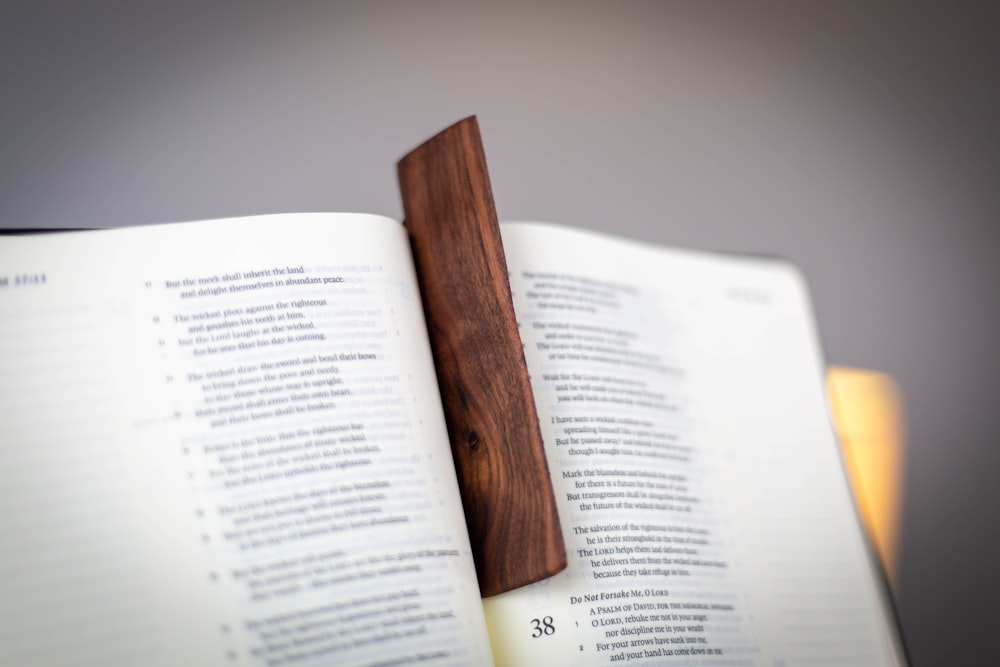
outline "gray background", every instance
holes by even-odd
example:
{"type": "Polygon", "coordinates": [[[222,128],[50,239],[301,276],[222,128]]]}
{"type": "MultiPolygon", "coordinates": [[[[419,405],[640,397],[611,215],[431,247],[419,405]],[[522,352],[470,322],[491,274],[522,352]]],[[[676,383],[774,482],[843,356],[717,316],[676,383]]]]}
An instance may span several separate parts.
{"type": "Polygon", "coordinates": [[[900,612],[904,631],[917,664],[972,664],[992,657],[999,616],[997,503],[1000,451],[997,446],[998,230],[997,176],[1000,159],[1000,31],[996,9],[980,3],[662,5],[658,3],[542,4],[291,3],[177,4],[24,2],[0,8],[0,227],[109,226],[283,211],[354,210],[401,216],[393,165],[405,151],[458,118],[475,112],[481,122],[500,218],[553,220],[681,246],[783,255],[797,261],[811,282],[829,361],[885,370],[900,381],[909,414],[900,612]]]}

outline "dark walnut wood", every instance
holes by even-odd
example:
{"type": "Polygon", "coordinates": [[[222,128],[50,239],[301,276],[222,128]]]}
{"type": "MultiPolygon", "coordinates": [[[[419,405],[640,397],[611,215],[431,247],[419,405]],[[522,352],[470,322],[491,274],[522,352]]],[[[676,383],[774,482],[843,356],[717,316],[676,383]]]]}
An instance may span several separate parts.
{"type": "Polygon", "coordinates": [[[508,275],[477,120],[472,116],[443,131],[404,157],[397,165],[406,223],[412,246],[462,498],[482,596],[491,596],[552,576],[566,567],[566,555],[526,365],[512,304],[508,275]]]}

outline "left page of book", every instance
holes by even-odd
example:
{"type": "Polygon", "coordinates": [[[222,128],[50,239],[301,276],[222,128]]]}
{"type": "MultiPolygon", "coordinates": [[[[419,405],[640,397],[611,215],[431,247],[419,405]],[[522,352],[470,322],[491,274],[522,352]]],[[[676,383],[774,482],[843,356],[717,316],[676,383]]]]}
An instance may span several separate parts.
{"type": "Polygon", "coordinates": [[[296,214],[78,233],[0,238],[0,596],[0,664],[205,665],[490,664],[490,651],[409,248],[400,223],[371,215],[296,214]]]}

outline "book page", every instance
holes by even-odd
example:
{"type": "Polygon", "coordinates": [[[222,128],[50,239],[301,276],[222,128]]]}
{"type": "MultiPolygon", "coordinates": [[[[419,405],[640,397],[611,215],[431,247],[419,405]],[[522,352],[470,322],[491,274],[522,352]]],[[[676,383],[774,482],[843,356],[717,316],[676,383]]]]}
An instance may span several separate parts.
{"type": "Polygon", "coordinates": [[[484,601],[498,665],[696,664],[701,665],[884,665],[901,663],[891,624],[851,500],[826,410],[821,357],[804,287],[798,274],[785,263],[665,250],[586,233],[528,224],[502,227],[512,288],[569,557],[567,570],[546,581],[484,601]]]}
{"type": "Polygon", "coordinates": [[[0,495],[0,665],[290,665],[489,664],[488,642],[406,234],[399,222],[370,216],[303,214],[55,235],[0,238],[0,468],[5,476],[0,495]]]}

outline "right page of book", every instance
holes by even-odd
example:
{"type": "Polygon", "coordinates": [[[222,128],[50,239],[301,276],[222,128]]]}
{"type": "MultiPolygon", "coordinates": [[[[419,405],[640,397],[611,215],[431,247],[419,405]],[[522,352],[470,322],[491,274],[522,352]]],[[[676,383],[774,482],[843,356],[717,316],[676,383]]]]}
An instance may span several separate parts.
{"type": "Polygon", "coordinates": [[[895,665],[904,661],[883,588],[858,522],[826,408],[822,357],[805,286],[798,272],[786,262],[670,250],[552,226],[519,224],[502,228],[514,300],[569,557],[568,569],[547,581],[484,601],[497,663],[510,665],[683,664],[712,665],[895,665]]]}

